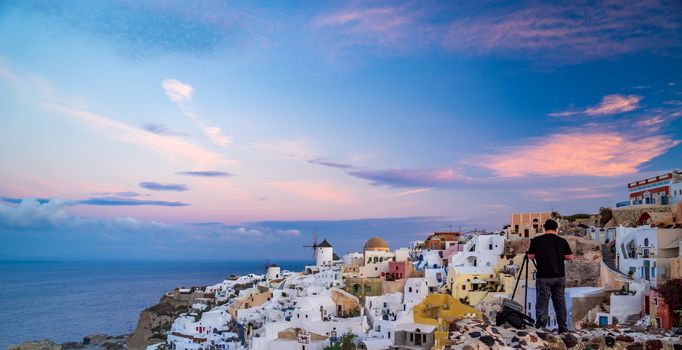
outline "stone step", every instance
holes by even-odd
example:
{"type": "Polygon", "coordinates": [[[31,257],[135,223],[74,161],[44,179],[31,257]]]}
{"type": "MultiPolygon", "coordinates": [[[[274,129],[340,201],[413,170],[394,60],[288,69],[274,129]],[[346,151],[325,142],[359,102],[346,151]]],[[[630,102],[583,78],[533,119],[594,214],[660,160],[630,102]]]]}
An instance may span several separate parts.
{"type": "Polygon", "coordinates": [[[635,324],[636,322],[640,320],[640,318],[641,318],[639,314],[634,314],[629,316],[628,316],[622,324],[625,325],[631,326],[635,324]]]}
{"type": "Polygon", "coordinates": [[[602,255],[602,259],[607,267],[615,272],[619,273],[620,275],[627,276],[621,272],[617,269],[613,254],[610,249],[607,245],[602,245],[601,248],[602,255]]]}

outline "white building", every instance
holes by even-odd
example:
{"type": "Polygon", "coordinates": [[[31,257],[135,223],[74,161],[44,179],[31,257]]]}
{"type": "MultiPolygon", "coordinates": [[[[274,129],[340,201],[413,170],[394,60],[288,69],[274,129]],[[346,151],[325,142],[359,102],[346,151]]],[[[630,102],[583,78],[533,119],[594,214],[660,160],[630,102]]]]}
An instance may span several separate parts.
{"type": "Polygon", "coordinates": [[[379,296],[366,297],[365,302],[365,313],[371,328],[367,335],[368,338],[381,339],[386,339],[390,340],[394,339],[394,333],[398,325],[411,323],[414,321],[412,312],[414,304],[407,305],[403,301],[403,293],[396,292],[379,296]]]}
{"type": "Polygon", "coordinates": [[[448,257],[449,265],[449,269],[456,268],[458,274],[468,274],[493,273],[493,267],[497,266],[499,256],[503,254],[504,249],[505,235],[490,234],[492,235],[478,235],[471,238],[465,245],[463,251],[455,252],[452,256],[448,257]]]}
{"type": "Polygon", "coordinates": [[[332,266],[333,262],[333,248],[329,242],[325,238],[320,244],[316,245],[315,250],[316,260],[316,264],[318,267],[323,266],[332,266]]]}
{"type": "Polygon", "coordinates": [[[267,265],[266,274],[266,279],[268,280],[272,280],[282,278],[280,267],[276,264],[272,264],[268,266],[267,265]]]}
{"type": "Polygon", "coordinates": [[[646,225],[634,228],[619,226],[616,233],[616,252],[619,272],[630,275],[636,280],[647,280],[653,288],[670,277],[670,262],[679,256],[679,244],[682,239],[682,229],[665,229],[652,227],[646,225]]]}
{"type": "MultiPolygon", "coordinates": [[[[573,329],[573,323],[580,320],[573,320],[573,304],[577,299],[589,297],[601,298],[604,292],[603,288],[597,287],[574,287],[565,289],[565,297],[567,313],[567,325],[569,329],[573,329]]],[[[533,319],[537,321],[536,309],[537,295],[537,291],[535,287],[535,282],[529,282],[528,295],[528,302],[526,306],[526,311],[533,319]]],[[[547,329],[553,329],[558,328],[556,315],[551,298],[548,303],[548,320],[547,329]]],[[[523,304],[523,289],[519,286],[520,290],[517,292],[516,301],[520,300],[523,304]]]]}

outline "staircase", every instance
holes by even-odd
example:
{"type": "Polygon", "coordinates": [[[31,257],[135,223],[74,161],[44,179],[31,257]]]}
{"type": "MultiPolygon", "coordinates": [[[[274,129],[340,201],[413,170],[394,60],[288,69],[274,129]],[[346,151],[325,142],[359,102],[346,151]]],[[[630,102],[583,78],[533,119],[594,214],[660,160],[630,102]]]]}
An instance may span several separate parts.
{"type": "Polygon", "coordinates": [[[602,259],[604,262],[611,270],[618,271],[617,267],[616,267],[614,258],[609,246],[605,244],[604,243],[601,247],[602,259]]]}
{"type": "Polygon", "coordinates": [[[619,324],[626,326],[630,326],[630,327],[634,326],[636,322],[640,320],[641,318],[639,314],[634,314],[629,316],[621,323],[619,324]]]}
{"type": "Polygon", "coordinates": [[[611,251],[609,246],[605,244],[604,243],[601,247],[602,259],[606,266],[611,270],[617,273],[630,279],[631,278],[627,275],[619,271],[616,266],[614,256],[612,252],[611,251]]]}

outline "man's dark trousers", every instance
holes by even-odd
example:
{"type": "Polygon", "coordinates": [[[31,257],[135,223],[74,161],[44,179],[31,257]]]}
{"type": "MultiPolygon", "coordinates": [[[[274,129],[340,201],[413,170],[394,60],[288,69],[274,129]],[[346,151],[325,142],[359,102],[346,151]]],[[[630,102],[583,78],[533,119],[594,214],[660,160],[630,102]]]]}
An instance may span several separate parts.
{"type": "Polygon", "coordinates": [[[536,328],[547,327],[548,317],[548,304],[551,295],[551,297],[557,320],[557,325],[560,331],[563,331],[567,330],[566,314],[567,315],[564,293],[565,285],[565,277],[559,277],[557,278],[536,278],[536,285],[537,296],[536,301],[536,328]]]}

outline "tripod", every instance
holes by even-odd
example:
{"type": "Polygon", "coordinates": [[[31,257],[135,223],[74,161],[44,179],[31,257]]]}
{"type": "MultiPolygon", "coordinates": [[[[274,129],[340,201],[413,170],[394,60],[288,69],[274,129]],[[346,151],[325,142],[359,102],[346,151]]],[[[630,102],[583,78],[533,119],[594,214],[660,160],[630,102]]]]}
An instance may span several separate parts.
{"type": "MultiPolygon", "coordinates": [[[[528,285],[528,278],[529,268],[528,250],[524,254],[524,258],[520,268],[519,272],[511,298],[512,302],[513,300],[520,280],[525,266],[525,278],[524,299],[524,303],[522,307],[526,315],[528,312],[527,307],[528,285]]],[[[533,264],[537,271],[537,266],[534,260],[530,260],[533,264]]]]}
{"type": "MultiPolygon", "coordinates": [[[[529,269],[528,252],[526,252],[515,284],[511,299],[505,299],[502,304],[502,308],[496,317],[496,325],[499,326],[506,322],[518,329],[521,329],[535,324],[535,321],[528,315],[527,304],[527,299],[528,293],[527,289],[529,269]],[[524,304],[522,305],[515,301],[514,298],[516,292],[523,273],[525,268],[525,278],[526,282],[524,298],[524,304]]],[[[537,267],[533,260],[533,265],[537,267]]]]}

